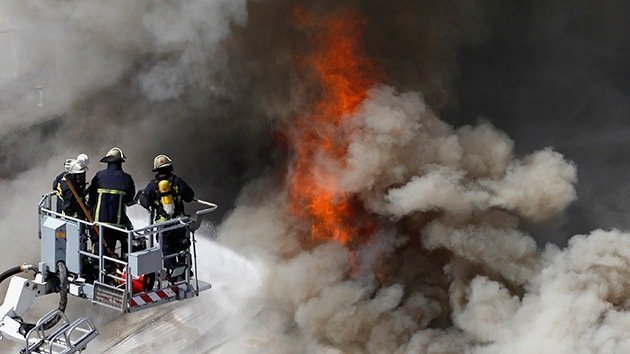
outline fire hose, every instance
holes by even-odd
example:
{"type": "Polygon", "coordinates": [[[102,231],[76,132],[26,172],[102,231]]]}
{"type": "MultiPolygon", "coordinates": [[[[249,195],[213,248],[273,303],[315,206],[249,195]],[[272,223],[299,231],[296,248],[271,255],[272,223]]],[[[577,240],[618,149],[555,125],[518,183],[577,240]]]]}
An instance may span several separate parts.
{"type": "Polygon", "coordinates": [[[24,264],[22,265],[16,266],[11,268],[0,274],[0,283],[7,279],[8,278],[19,273],[37,269],[36,266],[29,264],[24,264]]]}

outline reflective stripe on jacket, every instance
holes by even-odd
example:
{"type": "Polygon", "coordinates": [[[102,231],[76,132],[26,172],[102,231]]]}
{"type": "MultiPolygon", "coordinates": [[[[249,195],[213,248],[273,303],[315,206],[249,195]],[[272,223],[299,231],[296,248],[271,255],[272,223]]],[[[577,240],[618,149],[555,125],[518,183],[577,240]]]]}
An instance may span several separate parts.
{"type": "Polygon", "coordinates": [[[130,227],[130,222],[126,214],[126,206],[132,202],[135,192],[135,187],[134,182],[131,176],[123,171],[120,163],[109,163],[107,168],[96,173],[88,189],[89,202],[93,210],[95,221],[122,227],[130,227]]]}
{"type": "Polygon", "coordinates": [[[80,206],[74,195],[69,187],[66,179],[70,178],[81,199],[85,199],[85,182],[80,182],[71,176],[65,173],[61,173],[53,182],[53,188],[57,195],[57,212],[70,216],[86,220],[86,217],[82,211],[80,206]]]}

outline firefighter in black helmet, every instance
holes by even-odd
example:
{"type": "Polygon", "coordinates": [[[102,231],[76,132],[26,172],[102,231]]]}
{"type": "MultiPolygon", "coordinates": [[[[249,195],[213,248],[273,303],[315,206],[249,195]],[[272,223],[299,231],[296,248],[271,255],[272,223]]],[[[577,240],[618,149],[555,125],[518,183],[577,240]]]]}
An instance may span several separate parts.
{"type": "MultiPolygon", "coordinates": [[[[153,165],[153,172],[156,172],[155,176],[148,184],[142,193],[140,200],[140,204],[147,209],[152,210],[154,217],[154,221],[157,223],[185,215],[184,202],[191,202],[194,197],[194,192],[184,180],[174,174],[172,160],[166,155],[159,155],[154,158],[153,165]]],[[[163,243],[162,247],[164,256],[182,251],[186,249],[191,245],[185,229],[181,228],[163,233],[163,243]]],[[[164,262],[165,267],[171,269],[179,265],[183,264],[183,259],[168,258],[164,262]]]]}
{"type": "MultiPolygon", "coordinates": [[[[126,160],[124,154],[120,148],[114,147],[108,151],[106,155],[100,161],[107,164],[107,168],[97,172],[93,178],[88,189],[89,202],[92,208],[92,214],[95,221],[103,224],[107,224],[122,228],[131,229],[132,225],[126,213],[126,206],[132,206],[135,192],[135,185],[131,176],[122,170],[122,163],[126,160]]],[[[128,249],[127,234],[112,229],[104,228],[103,235],[106,244],[113,249],[117,240],[121,243],[121,256],[125,259],[128,249]]]]}

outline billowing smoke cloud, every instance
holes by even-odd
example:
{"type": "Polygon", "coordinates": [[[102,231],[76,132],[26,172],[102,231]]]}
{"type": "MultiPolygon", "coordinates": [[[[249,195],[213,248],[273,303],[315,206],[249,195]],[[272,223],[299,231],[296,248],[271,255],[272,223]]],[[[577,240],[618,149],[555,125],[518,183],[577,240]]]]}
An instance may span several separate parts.
{"type": "Polygon", "coordinates": [[[630,341],[627,333],[628,325],[628,235],[615,231],[596,230],[587,236],[575,236],[570,240],[568,248],[562,252],[548,250],[545,256],[545,267],[529,284],[528,291],[519,302],[516,298],[510,298],[500,284],[484,279],[473,283],[467,293],[470,302],[460,316],[456,316],[456,322],[469,320],[465,328],[472,328],[474,323],[481,324],[474,333],[479,341],[489,343],[478,348],[480,353],[501,353],[508,352],[523,353],[535,351],[554,352],[622,353],[630,350],[630,341]],[[476,309],[477,301],[481,301],[480,308],[488,310],[483,312],[476,309]],[[499,326],[491,334],[493,324],[499,326]]]}
{"type": "Polygon", "coordinates": [[[545,149],[515,160],[510,139],[487,123],[479,126],[454,129],[439,120],[426,106],[419,93],[398,94],[388,86],[374,89],[356,114],[347,170],[340,173],[352,191],[362,196],[371,212],[380,215],[381,230],[363,247],[356,249],[326,243],[311,249],[303,249],[282,207],[282,190],[274,192],[267,181],[258,182],[242,196],[241,204],[221,227],[221,242],[266,260],[268,274],[262,292],[263,312],[225,349],[241,352],[278,352],[457,353],[461,352],[504,353],[598,351],[605,342],[607,352],[625,352],[628,341],[623,320],[627,321],[627,256],[621,250],[627,236],[617,232],[596,231],[590,236],[576,236],[563,252],[552,246],[540,253],[533,238],[518,229],[519,219],[538,221],[554,217],[575,199],[576,168],[559,154],[545,149]],[[252,344],[243,338],[264,338],[252,344]]]}
{"type": "Polygon", "coordinates": [[[572,185],[576,180],[576,171],[572,165],[565,162],[562,156],[549,150],[543,150],[520,160],[511,161],[513,143],[504,135],[486,124],[475,128],[465,127],[456,132],[436,117],[418,94],[397,95],[391,88],[372,91],[367,103],[357,114],[357,126],[350,129],[357,132],[350,146],[348,156],[349,172],[343,176],[349,192],[375,191],[373,196],[366,196],[373,211],[399,218],[413,213],[438,209],[459,214],[469,214],[475,210],[499,207],[512,211],[525,218],[540,221],[556,214],[576,198],[572,185]],[[388,189],[384,196],[380,196],[388,187],[403,183],[401,187],[388,189]],[[378,207],[387,208],[386,213],[378,207]]]}
{"type": "MultiPolygon", "coordinates": [[[[296,5],[317,13],[336,13],[338,1],[218,1],[202,0],[141,2],[117,1],[42,1],[8,1],[0,4],[0,19],[20,34],[18,79],[0,83],[2,133],[48,119],[44,128],[29,128],[3,163],[2,220],[3,239],[25,232],[33,235],[36,225],[12,222],[31,212],[40,193],[34,185],[46,190],[64,159],[84,150],[92,156],[92,171],[98,168],[97,158],[112,145],[122,146],[130,157],[126,166],[141,186],[149,176],[151,157],[164,152],[174,157],[176,172],[186,178],[201,196],[217,201],[226,212],[235,204],[219,228],[218,244],[204,246],[217,254],[204,253],[200,275],[214,282],[216,288],[196,300],[117,319],[105,311],[95,312],[102,334],[88,350],[171,352],[175,350],[253,353],[435,353],[628,352],[628,342],[628,235],[618,231],[599,231],[573,238],[565,250],[549,245],[542,252],[523,226],[556,220],[576,198],[577,167],[553,149],[529,145],[536,152],[515,152],[516,144],[494,124],[510,117],[488,117],[489,122],[455,127],[437,117],[459,107],[453,87],[457,82],[459,49],[474,50],[490,37],[495,14],[513,11],[494,2],[444,1],[346,1],[369,17],[365,38],[367,49],[385,73],[384,83],[371,89],[366,100],[340,129],[349,137],[347,163],[337,172],[342,191],[356,196],[379,227],[355,246],[309,242],[305,225],[286,213],[287,152],[281,136],[273,133],[290,125],[297,112],[309,109],[316,93],[311,75],[296,65],[300,55],[311,50],[313,34],[296,26],[291,16],[296,5]]],[[[29,255],[6,257],[11,266],[29,255]]],[[[19,249],[32,249],[26,240],[19,249]]]]}
{"type": "MultiPolygon", "coordinates": [[[[42,194],[50,190],[52,179],[62,170],[64,159],[74,157],[81,151],[93,157],[88,178],[100,168],[98,160],[110,146],[121,146],[129,157],[126,169],[134,175],[138,187],[143,187],[150,175],[152,157],[159,153],[168,153],[174,158],[177,171],[186,176],[186,169],[200,171],[188,179],[202,198],[218,200],[238,191],[207,183],[210,172],[238,176],[246,175],[245,160],[253,159],[257,150],[237,150],[238,144],[229,138],[238,131],[245,140],[250,132],[252,142],[256,142],[256,123],[245,126],[235,120],[231,127],[223,124],[222,129],[205,129],[207,125],[217,125],[230,106],[215,104],[222,99],[219,90],[212,83],[215,73],[225,69],[227,61],[219,43],[230,32],[230,26],[245,23],[245,1],[128,2],[118,1],[106,4],[98,1],[8,1],[0,3],[0,49],[3,57],[0,70],[0,132],[2,136],[0,174],[2,178],[2,241],[15,247],[3,256],[3,268],[22,263],[38,263],[39,255],[34,209],[42,194]],[[210,156],[202,164],[187,158],[189,154],[210,156]]],[[[75,318],[85,307],[72,302],[70,311],[75,318]]],[[[96,316],[100,326],[114,317],[102,313],[96,316]]],[[[232,188],[241,188],[235,177],[226,184],[232,188]]],[[[47,305],[56,306],[53,299],[47,305]]]]}
{"type": "Polygon", "coordinates": [[[557,2],[533,1],[528,3],[496,2],[483,21],[488,27],[488,37],[474,45],[468,46],[461,52],[458,66],[460,74],[456,81],[458,104],[452,106],[442,116],[457,125],[472,123],[481,116],[492,120],[495,125],[506,132],[517,142],[516,150],[519,154],[553,145],[557,150],[580,166],[578,192],[580,199],[568,209],[567,214],[571,221],[544,229],[536,229],[536,237],[565,245],[568,235],[587,232],[598,227],[628,228],[628,190],[625,184],[616,182],[625,178],[628,158],[627,140],[628,124],[627,117],[630,112],[628,69],[630,52],[624,44],[628,41],[628,24],[624,16],[630,9],[627,3],[606,0],[600,7],[588,1],[578,1],[569,5],[557,2]]]}
{"type": "MultiPolygon", "coordinates": [[[[227,71],[228,59],[222,43],[232,27],[244,23],[247,18],[244,1],[125,2],[121,1],[106,4],[98,1],[38,1],[32,2],[11,1],[2,3],[3,20],[10,25],[19,41],[14,49],[19,56],[19,79],[2,83],[2,119],[10,133],[12,126],[25,127],[54,117],[56,130],[52,137],[41,139],[39,135],[24,137],[18,146],[38,146],[66,157],[75,156],[80,150],[88,153],[94,161],[112,146],[121,146],[128,156],[128,170],[143,184],[150,175],[152,157],[160,153],[167,153],[174,158],[176,169],[197,186],[200,194],[211,195],[223,205],[230,205],[227,200],[237,193],[248,174],[258,173],[252,165],[258,160],[258,147],[264,143],[261,132],[268,123],[251,120],[246,108],[241,109],[225,85],[221,84],[217,73],[227,71]],[[235,176],[230,182],[217,178],[219,174],[235,176]],[[189,156],[206,156],[202,160],[189,156]]],[[[19,148],[15,154],[8,154],[3,164],[7,169],[16,165],[26,168],[18,162],[29,158],[34,164],[48,157],[26,148],[19,148]]]]}

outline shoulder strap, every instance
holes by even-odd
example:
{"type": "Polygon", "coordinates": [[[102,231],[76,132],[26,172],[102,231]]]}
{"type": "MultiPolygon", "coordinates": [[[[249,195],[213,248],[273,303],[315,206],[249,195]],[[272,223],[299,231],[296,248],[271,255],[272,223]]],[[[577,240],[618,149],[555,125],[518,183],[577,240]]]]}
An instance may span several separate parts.
{"type": "Polygon", "coordinates": [[[174,183],[175,181],[175,175],[171,175],[169,178],[169,182],[171,186],[171,192],[174,198],[178,199],[179,197],[180,199],[180,194],[179,185],[174,183]]]}
{"type": "MultiPolygon", "coordinates": [[[[172,175],[167,179],[170,185],[171,189],[171,193],[175,198],[179,197],[180,193],[178,185],[174,183],[175,181],[175,177],[176,176],[172,175]]],[[[154,185],[154,189],[158,198],[161,196],[159,189],[159,182],[162,181],[156,178],[153,181],[154,185]]]]}

